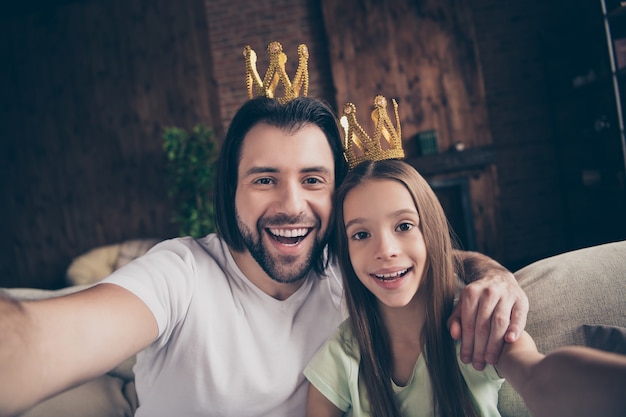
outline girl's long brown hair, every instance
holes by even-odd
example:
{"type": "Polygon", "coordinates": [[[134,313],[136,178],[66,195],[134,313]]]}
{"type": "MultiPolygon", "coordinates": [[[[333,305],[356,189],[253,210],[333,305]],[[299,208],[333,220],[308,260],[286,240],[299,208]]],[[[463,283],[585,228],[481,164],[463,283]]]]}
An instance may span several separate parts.
{"type": "Polygon", "coordinates": [[[411,195],[420,217],[420,226],[427,250],[427,264],[420,290],[428,293],[425,323],[421,336],[423,351],[433,391],[433,402],[435,414],[444,417],[460,416],[475,417],[479,416],[472,397],[458,366],[455,344],[449,333],[446,323],[453,307],[456,282],[451,240],[448,223],[438,199],[428,184],[410,165],[398,160],[386,160],[376,162],[368,161],[361,163],[350,172],[335,194],[334,232],[338,243],[338,254],[343,275],[350,320],[361,353],[360,375],[367,388],[372,417],[401,417],[391,385],[393,364],[389,337],[378,307],[377,299],[360,281],[353,270],[348,251],[348,239],[344,228],[343,203],[348,192],[356,186],[370,179],[390,179],[403,184],[411,195]]]}

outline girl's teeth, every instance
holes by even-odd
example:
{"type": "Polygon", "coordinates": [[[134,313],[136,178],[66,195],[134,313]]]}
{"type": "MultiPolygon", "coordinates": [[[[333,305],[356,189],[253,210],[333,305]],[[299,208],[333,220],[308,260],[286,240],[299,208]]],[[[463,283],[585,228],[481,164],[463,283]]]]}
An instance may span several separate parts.
{"type": "Polygon", "coordinates": [[[389,280],[397,278],[403,275],[407,272],[406,268],[405,270],[395,272],[387,274],[376,274],[376,278],[383,280],[389,280]]]}

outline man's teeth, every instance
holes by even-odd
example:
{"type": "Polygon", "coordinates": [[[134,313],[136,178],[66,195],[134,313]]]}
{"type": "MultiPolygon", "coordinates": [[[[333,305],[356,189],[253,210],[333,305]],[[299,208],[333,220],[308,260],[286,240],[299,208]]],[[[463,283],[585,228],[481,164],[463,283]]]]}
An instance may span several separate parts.
{"type": "Polygon", "coordinates": [[[302,237],[306,235],[309,229],[305,228],[291,229],[280,229],[270,228],[269,230],[273,235],[283,237],[291,238],[302,237]]]}
{"type": "Polygon", "coordinates": [[[400,277],[404,275],[409,270],[407,269],[403,269],[405,270],[397,271],[392,273],[384,274],[374,274],[378,279],[383,280],[392,280],[400,277]]]}

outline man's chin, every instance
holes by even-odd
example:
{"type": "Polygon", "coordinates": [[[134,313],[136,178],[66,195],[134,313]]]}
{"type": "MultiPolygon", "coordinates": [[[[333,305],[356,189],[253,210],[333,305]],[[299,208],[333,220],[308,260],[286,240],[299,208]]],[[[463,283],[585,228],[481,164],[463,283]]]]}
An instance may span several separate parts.
{"type": "Polygon", "coordinates": [[[247,247],[249,252],[269,277],[276,282],[287,284],[297,283],[306,277],[313,267],[313,259],[316,252],[316,242],[313,234],[309,235],[301,242],[293,246],[282,245],[264,232],[261,240],[255,242],[251,239],[247,239],[247,247]]]}
{"type": "Polygon", "coordinates": [[[271,262],[264,262],[261,266],[265,271],[274,281],[287,284],[296,283],[306,277],[312,268],[311,257],[309,252],[307,255],[302,257],[286,256],[273,256],[271,262]]]}

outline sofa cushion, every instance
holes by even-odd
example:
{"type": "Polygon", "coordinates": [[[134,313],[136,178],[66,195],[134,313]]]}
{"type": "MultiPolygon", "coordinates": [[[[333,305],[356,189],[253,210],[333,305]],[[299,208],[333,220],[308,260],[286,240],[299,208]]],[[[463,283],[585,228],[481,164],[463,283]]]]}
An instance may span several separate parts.
{"type": "MultiPolygon", "coordinates": [[[[514,274],[529,298],[530,308],[526,329],[534,339],[539,350],[545,353],[565,345],[587,345],[589,339],[585,336],[584,325],[626,327],[625,303],[626,297],[626,240],[592,247],[569,252],[541,260],[527,266],[514,274]]],[[[513,417],[530,416],[519,396],[506,382],[500,392],[500,410],[503,417],[513,417]]]]}
{"type": "Polygon", "coordinates": [[[69,285],[73,286],[78,285],[94,284],[111,274],[112,272],[136,258],[143,255],[153,246],[159,241],[156,239],[136,239],[125,241],[121,243],[97,247],[75,258],[68,267],[66,273],[66,279],[69,285]]]}
{"type": "Polygon", "coordinates": [[[19,417],[129,417],[133,416],[136,406],[129,401],[124,395],[125,380],[108,375],[104,375],[55,396],[38,404],[19,417]]]}
{"type": "Polygon", "coordinates": [[[626,328],[618,326],[596,325],[582,325],[585,338],[585,345],[600,350],[622,354],[626,354],[626,328]]]}

